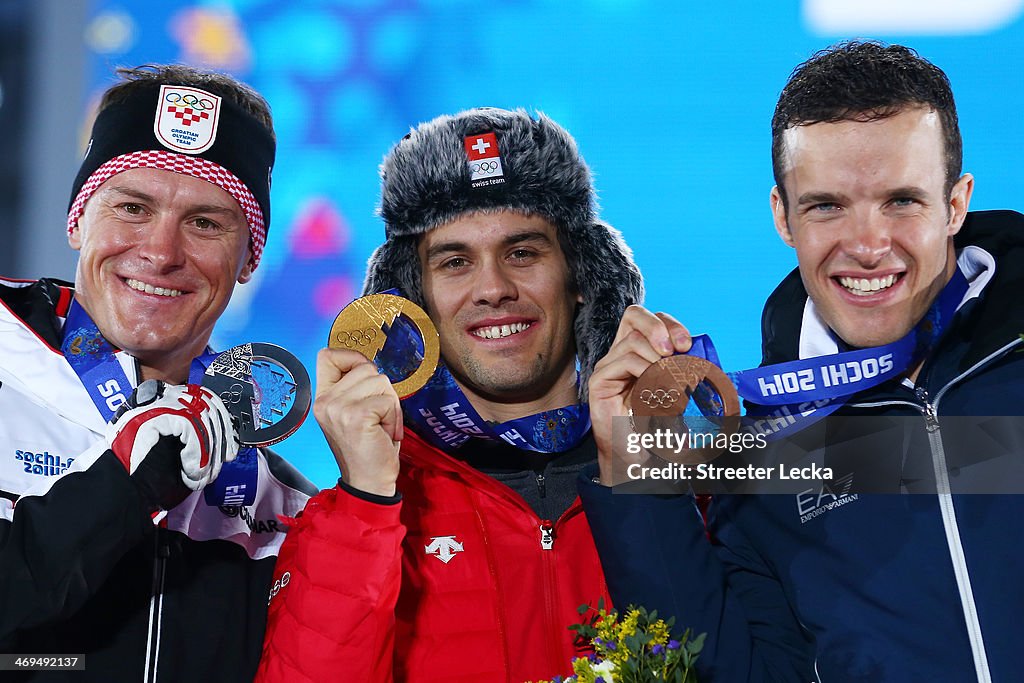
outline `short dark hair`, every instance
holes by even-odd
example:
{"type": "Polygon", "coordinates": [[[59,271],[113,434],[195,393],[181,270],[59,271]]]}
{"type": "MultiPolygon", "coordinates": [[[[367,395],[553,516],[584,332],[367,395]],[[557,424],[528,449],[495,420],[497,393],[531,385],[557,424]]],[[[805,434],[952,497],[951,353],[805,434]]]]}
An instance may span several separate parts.
{"type": "Polygon", "coordinates": [[[147,64],[131,68],[124,67],[116,69],[116,73],[122,80],[107,90],[104,94],[97,110],[102,111],[108,106],[125,100],[133,93],[155,83],[196,87],[233,102],[264,125],[273,139],[275,139],[271,111],[268,103],[259,93],[249,86],[226,74],[198,69],[190,66],[179,64],[147,64]]]}
{"type": "Polygon", "coordinates": [[[785,149],[783,132],[790,127],[828,122],[880,120],[899,113],[909,107],[918,106],[928,107],[937,113],[943,129],[946,164],[946,192],[947,198],[961,173],[962,143],[954,99],[948,78],[943,71],[910,48],[900,45],[887,45],[874,41],[847,41],[818,52],[794,69],[779,98],[772,120],[772,159],[775,182],[788,209],[783,182],[785,149]]]}

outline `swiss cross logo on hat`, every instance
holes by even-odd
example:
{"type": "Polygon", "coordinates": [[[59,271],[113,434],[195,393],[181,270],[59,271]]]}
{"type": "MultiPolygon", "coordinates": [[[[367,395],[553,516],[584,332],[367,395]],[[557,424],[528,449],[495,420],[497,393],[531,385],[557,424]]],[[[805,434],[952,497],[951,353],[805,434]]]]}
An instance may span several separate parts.
{"type": "Polygon", "coordinates": [[[464,137],[464,146],[467,154],[470,173],[471,187],[476,188],[505,183],[501,157],[495,132],[488,132],[464,137]]]}
{"type": "Polygon", "coordinates": [[[216,140],[221,101],[220,97],[199,89],[185,86],[163,85],[160,90],[154,124],[154,135],[161,144],[171,150],[188,154],[198,154],[210,148],[216,140]]]}

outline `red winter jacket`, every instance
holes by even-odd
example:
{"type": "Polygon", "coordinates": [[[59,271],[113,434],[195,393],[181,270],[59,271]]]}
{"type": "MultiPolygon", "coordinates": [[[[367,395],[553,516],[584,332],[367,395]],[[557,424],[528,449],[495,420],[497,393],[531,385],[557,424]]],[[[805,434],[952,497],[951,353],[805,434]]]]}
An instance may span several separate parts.
{"type": "Polygon", "coordinates": [[[258,681],[446,681],[507,681],[517,683],[571,673],[571,659],[578,655],[568,625],[579,621],[578,606],[609,598],[590,531],[578,500],[554,523],[541,520],[518,494],[499,482],[436,449],[407,430],[401,449],[402,466],[397,485],[403,501],[393,505],[374,504],[334,487],[313,498],[290,531],[279,554],[258,681]]]}

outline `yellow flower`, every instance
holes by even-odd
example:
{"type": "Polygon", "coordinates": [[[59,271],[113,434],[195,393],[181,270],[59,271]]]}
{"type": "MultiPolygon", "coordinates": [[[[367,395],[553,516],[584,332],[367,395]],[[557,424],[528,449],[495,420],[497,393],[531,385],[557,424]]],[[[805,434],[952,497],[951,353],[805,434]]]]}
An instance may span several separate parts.
{"type": "Polygon", "coordinates": [[[606,641],[616,642],[616,621],[615,616],[610,616],[602,610],[599,612],[600,618],[596,624],[597,636],[606,641]]]}
{"type": "Polygon", "coordinates": [[[621,643],[625,637],[636,635],[638,620],[640,615],[638,609],[633,609],[628,612],[620,625],[619,643],[621,643]]]}
{"type": "Polygon", "coordinates": [[[581,658],[574,659],[573,664],[573,671],[577,678],[579,683],[592,683],[595,681],[596,677],[591,667],[591,662],[586,658],[581,658]]]}
{"type": "Polygon", "coordinates": [[[647,632],[651,637],[650,643],[652,646],[657,644],[666,645],[669,641],[669,630],[666,624],[663,620],[659,619],[648,626],[647,632]]]}

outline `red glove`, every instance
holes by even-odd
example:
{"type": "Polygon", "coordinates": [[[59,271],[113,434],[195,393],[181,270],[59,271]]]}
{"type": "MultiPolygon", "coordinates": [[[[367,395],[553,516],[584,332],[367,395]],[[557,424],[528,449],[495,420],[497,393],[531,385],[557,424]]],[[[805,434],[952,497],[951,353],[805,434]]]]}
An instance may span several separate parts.
{"type": "Polygon", "coordinates": [[[108,425],[106,437],[109,446],[131,475],[142,474],[139,467],[157,451],[169,451],[177,457],[165,458],[176,467],[182,483],[193,491],[203,488],[217,477],[223,463],[233,460],[237,455],[239,444],[229,413],[219,396],[198,385],[175,386],[153,379],[139,385],[126,403],[120,407],[108,425]]]}

